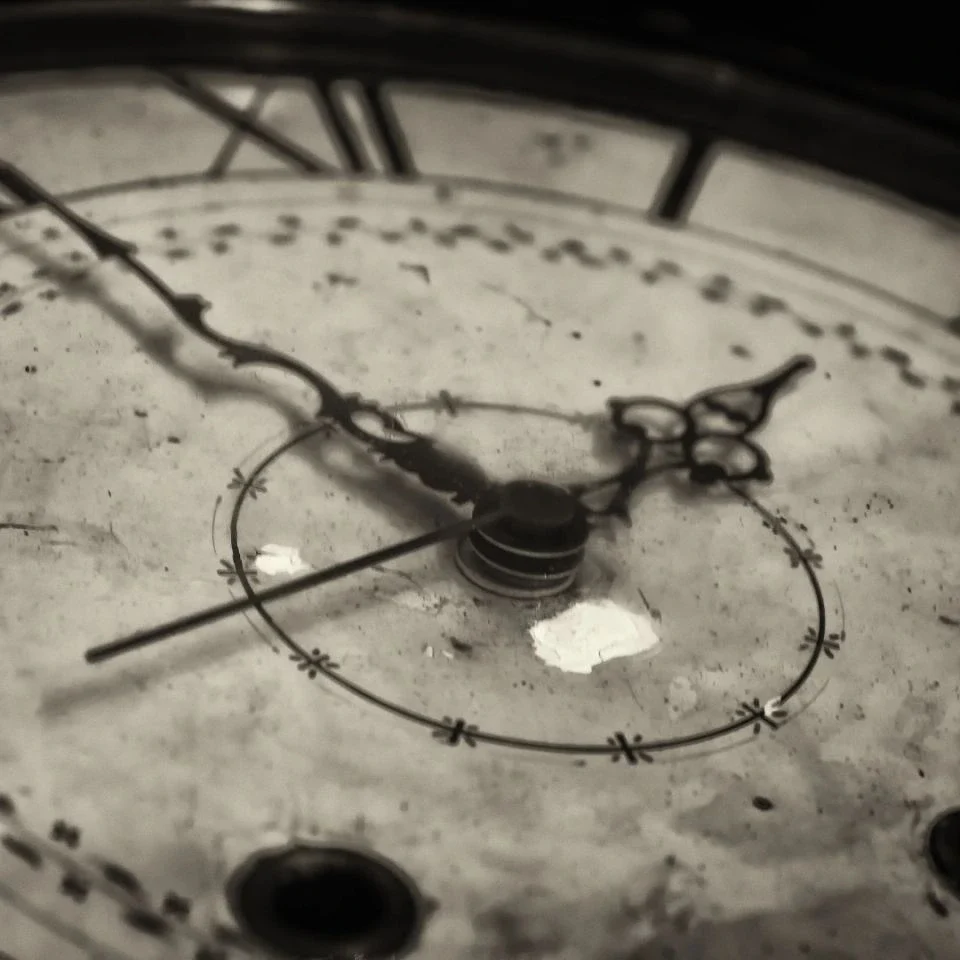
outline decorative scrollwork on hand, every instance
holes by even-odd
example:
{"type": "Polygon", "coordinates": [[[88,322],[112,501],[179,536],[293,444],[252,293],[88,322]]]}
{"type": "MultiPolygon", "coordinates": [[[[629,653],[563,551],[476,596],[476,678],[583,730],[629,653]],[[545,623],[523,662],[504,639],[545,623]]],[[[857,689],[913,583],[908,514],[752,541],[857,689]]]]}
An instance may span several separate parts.
{"type": "Polygon", "coordinates": [[[571,491],[579,496],[610,487],[614,488],[606,504],[599,508],[587,507],[594,516],[616,516],[629,523],[629,502],[637,488],[656,474],[672,471],[685,471],[690,482],[706,488],[720,483],[771,482],[773,475],[767,453],[751,436],[768,420],[775,399],[791,385],[799,375],[815,368],[815,361],[810,356],[797,356],[763,378],[701,392],[682,405],[657,397],[611,398],[607,403],[613,428],[618,439],[634,446],[629,464],[612,477],[571,487],[571,491]]]}
{"type": "Polygon", "coordinates": [[[317,416],[337,426],[345,433],[370,448],[383,460],[390,461],[436,492],[452,494],[455,503],[473,503],[492,485],[476,465],[452,453],[441,450],[433,440],[407,430],[400,420],[373,401],[364,400],[357,394],[343,394],[328,380],[308,366],[281,352],[265,346],[225,336],[208,324],[206,315],[212,305],[199,294],[176,292],[139,258],[135,245],[118,237],[86,219],[31,179],[14,165],[0,160],[0,185],[28,205],[43,204],[54,212],[83,239],[99,259],[119,261],[159,297],[182,324],[204,340],[219,348],[219,356],[230,361],[235,368],[250,365],[271,366],[297,376],[316,391],[321,401],[317,416]],[[356,418],[361,414],[372,414],[392,437],[380,436],[365,429],[356,418]]]}

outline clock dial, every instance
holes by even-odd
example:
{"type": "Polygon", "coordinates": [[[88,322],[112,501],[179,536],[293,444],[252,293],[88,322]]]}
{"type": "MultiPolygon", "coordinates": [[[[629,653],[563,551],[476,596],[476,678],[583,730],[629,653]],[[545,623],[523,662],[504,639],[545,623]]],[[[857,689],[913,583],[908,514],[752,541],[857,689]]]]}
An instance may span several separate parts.
{"type": "Polygon", "coordinates": [[[896,171],[810,165],[801,144],[761,153],[756,141],[670,122],[665,107],[641,114],[544,95],[545,76],[485,90],[468,71],[424,79],[415,68],[323,70],[292,47],[287,69],[200,63],[12,75],[0,84],[0,365],[0,536],[6,669],[0,678],[0,957],[206,958],[259,956],[576,957],[945,956],[957,949],[957,649],[960,609],[955,476],[960,462],[960,230],[945,208],[891,193],[896,171]]]}

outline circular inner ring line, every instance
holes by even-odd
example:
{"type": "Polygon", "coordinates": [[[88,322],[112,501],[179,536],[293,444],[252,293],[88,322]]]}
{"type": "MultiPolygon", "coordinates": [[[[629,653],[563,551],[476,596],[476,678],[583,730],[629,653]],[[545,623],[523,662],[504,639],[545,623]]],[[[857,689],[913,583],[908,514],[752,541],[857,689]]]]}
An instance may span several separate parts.
{"type": "MultiPolygon", "coordinates": [[[[726,488],[770,525],[772,531],[786,543],[806,575],[814,595],[817,612],[817,625],[809,658],[795,680],[775,700],[780,706],[793,698],[810,677],[824,649],[826,638],[826,606],[822,589],[811,562],[784,523],[746,492],[733,484],[724,481],[726,488]]],[[[310,664],[311,668],[356,696],[397,716],[433,730],[437,734],[456,734],[459,728],[448,719],[439,720],[387,700],[346,678],[337,671],[314,657],[283,630],[261,603],[255,601],[252,606],[288,649],[293,659],[310,664]]],[[[249,492],[267,469],[289,450],[313,436],[331,430],[328,423],[319,423],[299,431],[260,461],[241,486],[231,513],[230,522],[231,550],[238,581],[250,599],[257,595],[246,574],[239,542],[239,518],[249,492]]],[[[623,753],[623,746],[609,743],[584,742],[578,743],[535,740],[488,732],[470,724],[469,736],[472,741],[531,751],[568,754],[617,756],[623,753]]],[[[647,741],[637,746],[646,754],[702,744],[748,728],[757,723],[759,715],[749,712],[724,725],[686,736],[647,741]]],[[[525,409],[525,412],[569,420],[569,415],[525,409]]],[[[460,400],[461,409],[480,408],[489,409],[490,404],[475,404],[460,400]]],[[[422,404],[396,405],[398,411],[422,408],[422,404]]]]}

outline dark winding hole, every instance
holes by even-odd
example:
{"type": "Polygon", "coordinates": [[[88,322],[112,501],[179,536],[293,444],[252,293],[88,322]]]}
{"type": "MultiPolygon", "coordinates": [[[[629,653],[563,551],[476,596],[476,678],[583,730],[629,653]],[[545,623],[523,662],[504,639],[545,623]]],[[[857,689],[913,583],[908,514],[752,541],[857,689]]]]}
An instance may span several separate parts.
{"type": "Polygon", "coordinates": [[[293,843],[286,847],[260,851],[240,866],[228,883],[227,896],[236,920],[246,934],[277,953],[292,957],[350,957],[358,955],[371,959],[399,956],[417,943],[423,920],[424,902],[410,878],[388,860],[347,848],[293,843]]]}
{"type": "Polygon", "coordinates": [[[934,871],[956,895],[960,897],[960,807],[943,812],[932,824],[927,834],[926,849],[927,858],[934,871]]]}

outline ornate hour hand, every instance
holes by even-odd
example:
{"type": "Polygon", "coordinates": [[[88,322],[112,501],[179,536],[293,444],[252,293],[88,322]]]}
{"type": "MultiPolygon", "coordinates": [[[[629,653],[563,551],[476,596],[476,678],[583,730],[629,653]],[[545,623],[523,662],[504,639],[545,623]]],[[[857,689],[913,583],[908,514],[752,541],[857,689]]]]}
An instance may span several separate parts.
{"type": "Polygon", "coordinates": [[[611,487],[613,491],[605,506],[590,511],[594,516],[613,515],[629,522],[629,501],[638,487],[657,473],[686,470],[690,481],[703,486],[746,481],[770,482],[772,475],[767,454],[751,436],[768,420],[775,399],[794,383],[798,376],[815,368],[814,359],[805,355],[795,357],[764,377],[742,383],[710,389],[694,395],[684,406],[656,397],[612,398],[608,401],[612,423],[618,436],[636,448],[629,464],[613,476],[568,488],[580,497],[611,487]]]}
{"type": "Polygon", "coordinates": [[[812,357],[804,355],[795,357],[764,377],[734,385],[707,390],[695,396],[688,402],[686,410],[699,436],[718,436],[722,435],[743,437],[756,431],[766,422],[775,399],[793,384],[799,375],[813,370],[816,365],[812,357]]]}
{"type": "Polygon", "coordinates": [[[493,485],[478,466],[464,458],[439,447],[433,439],[408,430],[399,419],[377,404],[356,394],[342,394],[330,381],[307,366],[277,350],[222,335],[207,323],[205,316],[211,305],[199,295],[177,293],[139,259],[136,245],[119,238],[88,221],[36,183],[14,165],[0,160],[0,185],[27,205],[45,205],[76,231],[101,260],[112,259],[122,263],[156,293],[183,325],[208,342],[220,348],[220,356],[230,359],[235,367],[257,364],[276,367],[297,376],[316,391],[320,399],[319,416],[375,453],[382,460],[391,462],[430,489],[440,493],[451,494],[455,503],[475,503],[493,485]],[[384,430],[382,435],[367,430],[358,419],[362,415],[373,416],[384,430]]]}
{"type": "MultiPolygon", "coordinates": [[[[616,437],[633,447],[629,463],[615,475],[593,482],[562,486],[532,481],[511,484],[513,501],[524,505],[511,520],[472,534],[460,543],[456,559],[461,572],[478,586],[512,598],[538,598],[556,594],[572,586],[584,554],[592,519],[615,515],[630,524],[630,499],[635,491],[657,473],[686,470],[690,481],[703,487],[752,481],[769,482],[772,477],[766,452],[748,436],[764,423],[776,398],[800,373],[814,368],[812,358],[799,356],[758,380],[701,392],[683,405],[656,397],[610,398],[608,405],[616,437]],[[611,489],[605,505],[599,508],[589,505],[592,494],[611,489]]],[[[475,506],[475,511],[496,505],[503,491],[492,488],[475,506]]]]}

